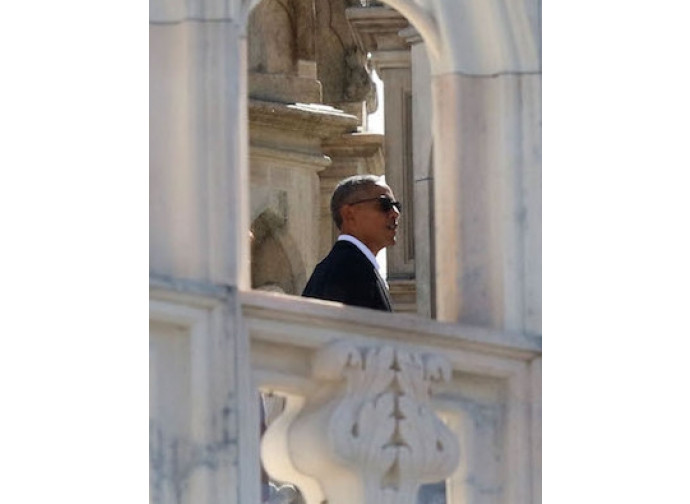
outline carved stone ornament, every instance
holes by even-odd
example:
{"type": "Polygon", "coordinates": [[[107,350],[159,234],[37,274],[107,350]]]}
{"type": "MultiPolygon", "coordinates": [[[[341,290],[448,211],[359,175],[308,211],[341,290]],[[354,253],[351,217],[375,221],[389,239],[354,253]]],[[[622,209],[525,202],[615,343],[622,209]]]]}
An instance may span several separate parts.
{"type": "MultiPolygon", "coordinates": [[[[459,447],[457,439],[435,414],[429,404],[432,383],[450,379],[451,369],[449,361],[442,356],[415,352],[391,346],[356,346],[350,342],[335,342],[317,352],[313,362],[313,377],[320,385],[283,432],[287,437],[287,447],[292,468],[305,475],[310,482],[317,481],[324,495],[305,495],[308,504],[318,504],[324,499],[330,504],[415,504],[419,485],[439,481],[449,477],[459,462],[459,447]]],[[[267,446],[262,446],[262,452],[265,458],[275,458],[279,453],[268,453],[267,446]]],[[[263,440],[276,447],[281,443],[271,442],[270,428],[263,440]]],[[[291,482],[301,486],[291,470],[291,482]]]]}

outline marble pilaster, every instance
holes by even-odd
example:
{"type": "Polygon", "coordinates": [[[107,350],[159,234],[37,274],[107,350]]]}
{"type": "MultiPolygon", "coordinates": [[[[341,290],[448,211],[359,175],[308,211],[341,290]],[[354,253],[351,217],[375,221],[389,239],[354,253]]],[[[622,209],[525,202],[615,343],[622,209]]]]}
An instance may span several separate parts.
{"type": "Polygon", "coordinates": [[[248,231],[247,213],[244,209],[248,199],[247,171],[246,79],[237,79],[236,74],[246,73],[246,42],[241,27],[234,20],[174,19],[157,18],[150,23],[150,268],[152,273],[210,283],[249,286],[249,242],[236,238],[248,231]]]}
{"type": "Polygon", "coordinates": [[[526,74],[494,76],[466,76],[455,74],[435,76],[432,82],[434,122],[435,192],[435,235],[446,245],[436,248],[436,274],[438,319],[462,322],[536,334],[541,333],[540,318],[540,237],[541,221],[539,188],[540,172],[540,132],[539,111],[540,75],[526,74]]]}
{"type": "Polygon", "coordinates": [[[426,53],[426,47],[422,38],[412,25],[398,33],[410,46],[411,58],[412,102],[412,167],[414,182],[414,265],[416,296],[416,312],[426,317],[435,317],[435,279],[434,268],[435,254],[433,181],[433,149],[430,64],[426,53]]]}
{"type": "Polygon", "coordinates": [[[388,276],[390,280],[414,278],[414,212],[412,150],[412,92],[409,50],[372,53],[372,59],[379,75],[384,83],[384,105],[386,168],[386,180],[393,190],[399,200],[403,202],[404,208],[398,232],[398,240],[396,246],[387,249],[388,259],[388,276]]]}

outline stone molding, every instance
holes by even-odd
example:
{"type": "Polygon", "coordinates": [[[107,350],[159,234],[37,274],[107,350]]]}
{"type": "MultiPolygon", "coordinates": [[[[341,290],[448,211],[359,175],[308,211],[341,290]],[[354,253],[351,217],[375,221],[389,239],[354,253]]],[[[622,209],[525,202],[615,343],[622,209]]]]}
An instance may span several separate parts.
{"type": "Polygon", "coordinates": [[[377,72],[386,83],[383,74],[386,70],[399,69],[411,69],[411,58],[409,48],[406,50],[377,51],[372,53],[371,62],[377,72]]]}
{"type": "Polygon", "coordinates": [[[409,26],[408,20],[396,11],[387,7],[351,7],[346,10],[346,15],[353,29],[353,33],[358,44],[365,52],[371,52],[385,50],[407,50],[407,45],[404,39],[399,36],[398,32],[409,26]]]}
{"type": "Polygon", "coordinates": [[[320,82],[313,78],[304,77],[286,74],[274,74],[254,72],[249,72],[248,77],[249,93],[250,99],[255,99],[270,102],[276,102],[288,104],[297,102],[302,103],[320,103],[322,100],[322,91],[320,82]]]}
{"type": "Polygon", "coordinates": [[[358,119],[354,116],[347,114],[330,106],[314,104],[303,104],[299,103],[290,105],[273,102],[269,102],[257,100],[249,100],[249,120],[251,126],[264,126],[309,135],[323,139],[355,131],[358,125],[358,119]]]}
{"type": "Polygon", "coordinates": [[[308,154],[285,149],[264,146],[250,145],[250,159],[260,159],[276,161],[280,162],[279,166],[288,169],[295,169],[310,170],[318,173],[331,165],[331,161],[328,156],[320,154],[308,154]]]}
{"type": "MultiPolygon", "coordinates": [[[[451,363],[440,354],[413,351],[390,345],[375,345],[359,346],[351,341],[342,340],[331,343],[317,351],[312,362],[312,377],[319,385],[298,414],[291,413],[292,420],[290,427],[277,423],[282,434],[287,436],[287,442],[278,442],[268,429],[264,440],[275,449],[261,449],[268,458],[290,459],[293,467],[281,474],[272,474],[276,479],[289,480],[300,486],[300,473],[309,476],[305,481],[309,487],[316,480],[330,504],[367,503],[414,504],[420,484],[445,480],[459,463],[460,451],[458,440],[436,415],[430,405],[430,392],[435,383],[451,380],[451,363]]],[[[269,460],[265,460],[266,467],[278,467],[269,460]]]]}
{"type": "Polygon", "coordinates": [[[398,32],[398,35],[406,41],[410,46],[416,44],[425,42],[424,41],[421,35],[415,27],[410,25],[398,32]]]}
{"type": "Polygon", "coordinates": [[[273,327],[270,332],[281,329],[273,335],[271,341],[286,343],[290,331],[302,347],[317,348],[323,344],[322,332],[329,334],[357,334],[365,330],[378,337],[389,337],[393,334],[396,341],[413,344],[423,337],[425,345],[432,345],[444,351],[454,348],[467,352],[473,352],[475,362],[482,356],[493,356],[518,362],[528,362],[541,354],[541,336],[507,332],[486,327],[457,323],[447,323],[410,314],[394,314],[353,306],[347,306],[337,302],[283,295],[274,295],[253,291],[242,291],[240,295],[244,316],[251,320],[261,321],[260,325],[273,327]]]}
{"type": "Polygon", "coordinates": [[[378,175],[383,174],[384,156],[383,150],[384,146],[384,135],[371,133],[353,133],[330,138],[321,144],[325,154],[331,158],[374,158],[378,168],[374,173],[378,175]]]}
{"type": "Polygon", "coordinates": [[[394,305],[394,311],[397,313],[404,313],[417,314],[417,292],[415,279],[398,279],[389,277],[387,280],[388,281],[390,292],[394,305]]]}

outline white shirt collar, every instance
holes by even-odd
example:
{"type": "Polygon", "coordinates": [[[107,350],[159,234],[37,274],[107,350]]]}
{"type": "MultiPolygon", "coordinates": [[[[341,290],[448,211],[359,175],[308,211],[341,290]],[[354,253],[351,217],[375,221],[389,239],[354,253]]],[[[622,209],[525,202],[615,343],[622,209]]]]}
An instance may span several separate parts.
{"type": "Polygon", "coordinates": [[[340,241],[347,241],[354,244],[367,258],[374,266],[378,271],[380,268],[375,256],[370,249],[354,236],[347,234],[340,234],[337,240],[340,241]]]}

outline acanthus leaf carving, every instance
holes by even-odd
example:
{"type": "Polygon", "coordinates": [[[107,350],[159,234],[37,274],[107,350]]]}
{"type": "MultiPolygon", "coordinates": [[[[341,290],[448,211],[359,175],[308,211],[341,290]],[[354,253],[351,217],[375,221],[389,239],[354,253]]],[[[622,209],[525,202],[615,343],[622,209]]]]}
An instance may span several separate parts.
{"type": "Polygon", "coordinates": [[[371,346],[357,346],[351,342],[337,341],[317,351],[313,363],[313,377],[322,383],[321,388],[310,398],[288,431],[290,454],[295,468],[319,481],[329,504],[349,504],[353,502],[372,504],[414,504],[419,484],[443,480],[450,475],[459,462],[459,445],[457,439],[431,408],[430,397],[432,383],[450,379],[452,366],[444,356],[414,351],[389,345],[371,346]]]}

